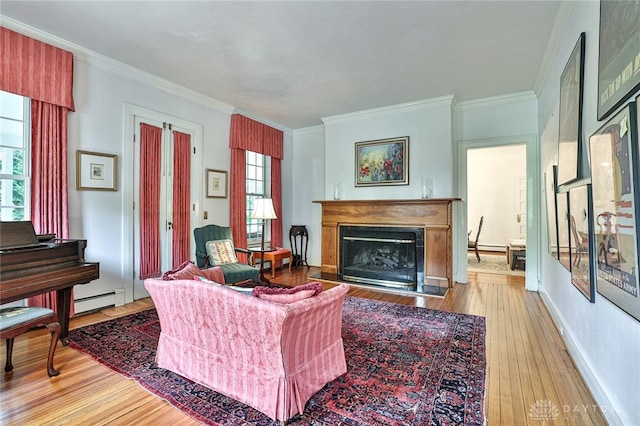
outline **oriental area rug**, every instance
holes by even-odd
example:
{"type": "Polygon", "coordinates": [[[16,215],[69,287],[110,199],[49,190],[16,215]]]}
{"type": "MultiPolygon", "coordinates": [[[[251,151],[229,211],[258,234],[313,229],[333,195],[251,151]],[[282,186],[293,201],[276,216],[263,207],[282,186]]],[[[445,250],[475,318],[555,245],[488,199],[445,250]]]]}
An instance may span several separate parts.
{"type": "MultiPolygon", "coordinates": [[[[348,371],[315,394],[308,402],[303,413],[288,420],[288,425],[315,425],[319,426],[350,425],[485,425],[484,403],[486,382],[485,334],[486,324],[484,317],[400,305],[346,296],[343,313],[343,337],[348,371]]],[[[70,346],[90,356],[115,371],[134,380],[152,393],[205,424],[212,425],[274,425],[279,424],[252,408],[173,373],[155,366],[154,361],[160,329],[156,311],[153,309],[73,330],[69,334],[70,346]]]]}

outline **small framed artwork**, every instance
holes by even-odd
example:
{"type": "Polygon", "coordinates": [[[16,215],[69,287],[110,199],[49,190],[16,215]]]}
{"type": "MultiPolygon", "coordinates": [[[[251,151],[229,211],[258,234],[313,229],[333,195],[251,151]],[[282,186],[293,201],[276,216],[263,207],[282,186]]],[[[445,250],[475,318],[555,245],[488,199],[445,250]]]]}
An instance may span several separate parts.
{"type": "Polygon", "coordinates": [[[559,260],[557,218],[556,191],[556,180],[557,166],[554,165],[545,172],[545,196],[547,217],[548,252],[555,258],[559,260]]]}
{"type": "Polygon", "coordinates": [[[582,146],[582,121],[583,101],[585,36],[582,32],[561,75],[560,90],[558,156],[558,169],[557,184],[561,185],[580,178],[581,173],[580,169],[582,146]]]}
{"type": "Polygon", "coordinates": [[[557,211],[558,215],[557,218],[558,240],[558,258],[561,264],[571,273],[571,254],[569,234],[569,203],[568,192],[561,192],[556,194],[557,211]]]}
{"type": "Polygon", "coordinates": [[[117,191],[117,156],[115,155],[93,152],[76,150],[76,190],[92,190],[117,191]]]}
{"type": "Polygon", "coordinates": [[[638,185],[638,146],[635,103],[631,102],[611,118],[589,138],[593,200],[593,209],[594,249],[596,261],[596,282],[597,292],[608,299],[640,322],[640,288],[638,264],[638,254],[640,250],[637,231],[639,210],[638,201],[640,197],[638,185]]]}
{"type": "Polygon", "coordinates": [[[598,73],[598,120],[602,120],[627,100],[640,86],[640,72],[638,72],[638,62],[640,55],[640,38],[639,34],[640,10],[640,3],[636,1],[600,1],[599,42],[598,73]]]}
{"type": "Polygon", "coordinates": [[[355,187],[370,186],[395,185],[409,185],[408,152],[409,136],[404,137],[358,142],[355,145],[355,187]]]}
{"type": "Polygon", "coordinates": [[[571,274],[571,280],[573,284],[591,303],[595,303],[594,263],[592,260],[593,235],[590,209],[591,201],[591,185],[583,185],[583,186],[571,188],[569,192],[570,218],[570,241],[572,265],[571,274]]]}
{"type": "Polygon", "coordinates": [[[206,172],[206,198],[227,198],[228,178],[228,172],[219,170],[207,169],[206,172]]]}

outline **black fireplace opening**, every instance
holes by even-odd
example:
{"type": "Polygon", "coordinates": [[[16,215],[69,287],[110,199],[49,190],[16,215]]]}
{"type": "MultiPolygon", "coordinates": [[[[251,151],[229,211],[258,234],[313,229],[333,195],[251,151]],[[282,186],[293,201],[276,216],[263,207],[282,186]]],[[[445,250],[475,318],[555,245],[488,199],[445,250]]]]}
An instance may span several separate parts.
{"type": "Polygon", "coordinates": [[[381,226],[340,226],[340,256],[338,269],[339,277],[343,280],[413,291],[421,290],[424,279],[424,228],[381,226]]]}

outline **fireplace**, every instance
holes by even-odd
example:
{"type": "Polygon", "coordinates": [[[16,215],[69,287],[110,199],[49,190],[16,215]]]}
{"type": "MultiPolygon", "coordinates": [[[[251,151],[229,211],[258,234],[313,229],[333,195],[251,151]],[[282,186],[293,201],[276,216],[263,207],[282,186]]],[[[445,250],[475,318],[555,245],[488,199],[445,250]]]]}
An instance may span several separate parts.
{"type": "Polygon", "coordinates": [[[340,242],[340,256],[338,264],[338,274],[342,280],[412,291],[422,290],[420,285],[424,280],[424,228],[387,226],[339,226],[340,242]]]}

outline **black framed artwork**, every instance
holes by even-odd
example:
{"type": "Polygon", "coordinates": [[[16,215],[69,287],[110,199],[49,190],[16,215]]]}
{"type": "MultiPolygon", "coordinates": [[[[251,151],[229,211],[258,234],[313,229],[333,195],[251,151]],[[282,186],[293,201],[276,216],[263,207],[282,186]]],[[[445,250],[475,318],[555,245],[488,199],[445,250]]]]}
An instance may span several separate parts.
{"type": "Polygon", "coordinates": [[[571,258],[572,265],[571,272],[571,282],[591,303],[595,302],[594,262],[592,260],[593,234],[591,216],[591,185],[585,185],[569,189],[569,195],[570,217],[569,215],[571,258]]]}
{"type": "Polygon", "coordinates": [[[571,273],[571,254],[569,232],[569,203],[568,192],[560,192],[556,194],[557,213],[558,213],[557,219],[558,241],[558,258],[561,264],[571,273]]]}
{"type": "Polygon", "coordinates": [[[545,197],[547,218],[548,253],[559,260],[558,241],[557,216],[556,193],[556,180],[557,166],[554,165],[545,171],[545,197]]]}
{"type": "Polygon", "coordinates": [[[640,286],[638,269],[640,246],[637,233],[640,210],[638,206],[639,195],[638,180],[639,169],[638,160],[638,143],[636,123],[637,119],[636,106],[632,101],[612,117],[589,138],[593,200],[593,209],[594,247],[596,255],[596,283],[597,291],[640,322],[640,286]]]}
{"type": "Polygon", "coordinates": [[[558,156],[558,167],[557,184],[561,185],[577,179],[581,176],[580,168],[582,148],[582,120],[584,73],[585,32],[580,35],[561,76],[560,89],[558,156]]]}
{"type": "Polygon", "coordinates": [[[602,120],[621,105],[640,87],[640,72],[638,62],[640,55],[640,2],[624,0],[601,0],[600,5],[598,79],[598,120],[602,120]]]}

